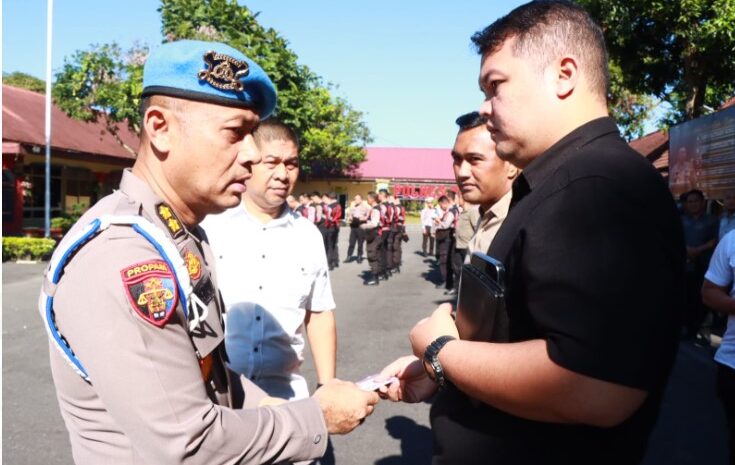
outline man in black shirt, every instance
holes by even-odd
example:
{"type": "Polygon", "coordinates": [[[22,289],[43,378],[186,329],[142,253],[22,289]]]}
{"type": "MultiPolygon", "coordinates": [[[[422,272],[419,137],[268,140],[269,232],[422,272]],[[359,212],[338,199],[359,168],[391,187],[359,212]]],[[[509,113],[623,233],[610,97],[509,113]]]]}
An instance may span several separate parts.
{"type": "Polygon", "coordinates": [[[499,156],[524,170],[514,182],[510,211],[488,251],[506,265],[506,311],[493,321],[505,320],[487,341],[462,340],[451,316],[451,307],[445,304],[415,326],[410,334],[414,357],[403,357],[384,369],[383,375],[396,375],[401,379],[381,391],[393,400],[420,401],[431,396],[443,384],[431,410],[434,464],[609,464],[632,464],[642,460],[676,350],[684,274],[684,244],[675,206],[665,183],[652,166],[621,139],[614,121],[607,117],[607,57],[601,30],[581,7],[565,1],[542,1],[525,4],[472,37],[482,56],[479,84],[486,96],[479,112],[485,116],[499,156]]]}

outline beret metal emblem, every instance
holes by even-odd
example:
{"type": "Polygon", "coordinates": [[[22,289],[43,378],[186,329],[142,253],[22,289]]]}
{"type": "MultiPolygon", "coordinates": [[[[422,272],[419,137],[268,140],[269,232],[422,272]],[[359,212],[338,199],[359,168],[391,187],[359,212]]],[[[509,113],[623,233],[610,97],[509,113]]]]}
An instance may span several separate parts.
{"type": "Polygon", "coordinates": [[[230,56],[212,51],[209,51],[202,57],[208,69],[199,71],[198,78],[205,81],[214,87],[221,90],[232,90],[240,92],[245,88],[239,79],[249,74],[249,65],[244,61],[238,60],[230,56]]]}

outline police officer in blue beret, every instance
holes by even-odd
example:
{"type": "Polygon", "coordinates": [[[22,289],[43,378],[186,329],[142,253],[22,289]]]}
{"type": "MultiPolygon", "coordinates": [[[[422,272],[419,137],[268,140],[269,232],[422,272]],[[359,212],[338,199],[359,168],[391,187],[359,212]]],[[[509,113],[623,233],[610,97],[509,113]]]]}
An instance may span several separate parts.
{"type": "Polygon", "coordinates": [[[355,384],[336,380],[325,385],[310,398],[288,403],[269,397],[249,381],[227,370],[221,302],[213,258],[207,239],[198,225],[205,216],[239,205],[252,164],[260,160],[251,132],[275,110],[276,92],[268,76],[256,63],[224,43],[180,41],[162,45],[152,53],[145,65],[140,146],[134,168],[124,171],[119,190],[95,204],[62,240],[47,269],[39,304],[50,338],[50,361],[61,413],[69,433],[76,464],[256,464],[311,460],[324,455],[328,433],[347,434],[371,413],[378,400],[377,394],[360,391],[355,384]]]}

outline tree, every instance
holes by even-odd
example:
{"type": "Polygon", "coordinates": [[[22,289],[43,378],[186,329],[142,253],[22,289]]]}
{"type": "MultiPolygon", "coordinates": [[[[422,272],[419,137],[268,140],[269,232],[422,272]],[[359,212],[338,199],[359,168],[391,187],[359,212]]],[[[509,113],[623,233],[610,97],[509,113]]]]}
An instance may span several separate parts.
{"type": "Polygon", "coordinates": [[[15,72],[8,74],[3,74],[2,80],[4,84],[29,90],[35,92],[45,94],[45,88],[46,86],[45,81],[28,74],[20,72],[15,72]]]}
{"type": "Polygon", "coordinates": [[[59,108],[73,118],[89,122],[103,122],[108,132],[128,151],[135,154],[135,150],[123,142],[118,133],[119,123],[126,123],[133,132],[139,132],[140,117],[138,110],[142,85],[143,62],[148,52],[148,47],[137,45],[124,54],[119,46],[114,44],[92,45],[89,51],[77,51],[72,57],[65,60],[62,70],[56,76],[56,80],[52,90],[54,101],[59,108]]]}
{"type": "MultiPolygon", "coordinates": [[[[576,0],[586,8],[602,27],[610,56],[613,81],[612,92],[613,102],[625,101],[627,96],[637,96],[649,110],[654,99],[668,103],[671,109],[661,122],[665,124],[674,124],[700,116],[705,106],[716,108],[735,93],[735,2],[731,0],[576,0]]],[[[632,114],[643,109],[635,110],[635,103],[632,114]]]]}
{"type": "MultiPolygon", "coordinates": [[[[289,49],[287,41],[271,28],[265,28],[258,23],[256,14],[233,0],[162,0],[159,9],[165,41],[184,39],[214,40],[224,42],[243,52],[260,64],[273,81],[278,91],[278,102],[275,115],[282,121],[295,129],[301,141],[300,161],[302,174],[340,174],[365,158],[364,146],[372,140],[362,114],[351,107],[347,101],[332,96],[332,88],[306,66],[297,63],[298,56],[289,49]]],[[[54,92],[57,103],[70,116],[87,121],[102,119],[114,135],[115,122],[127,121],[133,130],[139,130],[138,97],[142,89],[142,57],[147,50],[139,46],[124,54],[116,44],[91,47],[90,51],[79,51],[65,63],[63,70],[58,74],[54,92]]]]}

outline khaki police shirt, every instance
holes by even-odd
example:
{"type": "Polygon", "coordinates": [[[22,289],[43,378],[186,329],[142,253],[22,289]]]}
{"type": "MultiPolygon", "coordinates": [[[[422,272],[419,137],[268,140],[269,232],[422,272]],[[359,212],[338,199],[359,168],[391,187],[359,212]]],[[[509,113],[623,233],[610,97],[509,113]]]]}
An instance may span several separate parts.
{"type": "Polygon", "coordinates": [[[122,272],[132,266],[161,260],[160,255],[148,241],[128,226],[112,226],[82,247],[68,264],[55,292],[54,306],[57,326],[89,374],[91,385],[84,381],[68,364],[55,347],[50,347],[50,361],[61,413],[69,433],[74,459],[77,464],[254,464],[307,460],[321,457],[326,450],[327,430],[318,402],[311,398],[272,407],[253,408],[265,393],[244,378],[238,378],[225,368],[221,305],[211,251],[200,227],[190,232],[173,216],[173,222],[166,209],[158,210],[162,202],[144,182],[126,170],[119,190],[97,203],[75,226],[65,240],[95,218],[105,214],[139,214],[168,233],[185,259],[195,289],[210,310],[206,321],[189,336],[180,298],[172,317],[161,327],[147,321],[136,311],[122,272]],[[201,369],[197,353],[211,364],[211,369],[201,369]]]}

